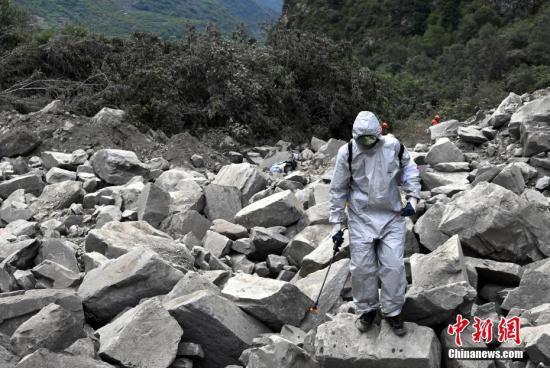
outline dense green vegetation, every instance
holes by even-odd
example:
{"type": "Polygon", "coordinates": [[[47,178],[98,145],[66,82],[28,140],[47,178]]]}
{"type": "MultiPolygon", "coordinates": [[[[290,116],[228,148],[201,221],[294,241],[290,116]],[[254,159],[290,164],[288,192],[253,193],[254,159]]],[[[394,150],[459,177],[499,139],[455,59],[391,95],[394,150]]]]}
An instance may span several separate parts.
{"type": "Polygon", "coordinates": [[[348,45],[334,42],[328,38],[294,30],[274,29],[264,45],[250,39],[242,29],[235,32],[232,37],[225,37],[212,26],[205,32],[189,30],[182,39],[168,40],[141,33],[125,38],[108,38],[101,35],[89,34],[81,27],[67,27],[57,34],[34,32],[23,15],[6,0],[0,0],[0,17],[8,18],[8,27],[0,29],[0,40],[9,40],[0,45],[0,108],[14,108],[24,112],[39,108],[55,97],[66,102],[70,111],[91,116],[105,106],[125,109],[134,123],[145,128],[161,129],[170,134],[188,130],[197,135],[221,130],[242,141],[258,143],[265,139],[274,140],[285,138],[295,141],[308,140],[313,133],[322,136],[347,136],[356,113],[366,105],[378,111],[386,111],[387,102],[379,81],[367,68],[361,68],[348,45]]]}
{"type": "Polygon", "coordinates": [[[495,106],[509,90],[522,93],[550,86],[550,2],[537,0],[412,0],[408,1],[394,0],[286,0],[284,6],[287,14],[285,26],[325,34],[336,40],[349,40],[362,63],[386,78],[388,84],[396,90],[395,111],[398,118],[403,119],[413,116],[425,117],[437,112],[450,116],[463,118],[475,112],[476,108],[495,106]]]}
{"type": "Polygon", "coordinates": [[[158,34],[165,38],[181,36],[187,26],[192,25],[202,28],[209,23],[213,23],[224,32],[229,33],[239,24],[244,23],[250,32],[256,36],[261,36],[260,23],[275,22],[281,12],[282,0],[127,0],[15,0],[18,4],[24,6],[34,17],[40,27],[45,28],[59,28],[66,23],[75,23],[83,25],[91,31],[113,36],[125,36],[135,32],[145,32],[158,34]]]}

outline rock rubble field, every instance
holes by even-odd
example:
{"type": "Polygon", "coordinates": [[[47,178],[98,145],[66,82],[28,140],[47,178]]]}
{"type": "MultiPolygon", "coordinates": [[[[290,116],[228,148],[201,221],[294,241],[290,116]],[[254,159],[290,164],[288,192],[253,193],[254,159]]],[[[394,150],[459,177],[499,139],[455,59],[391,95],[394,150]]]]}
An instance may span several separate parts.
{"type": "MultiPolygon", "coordinates": [[[[349,241],[333,256],[329,215],[329,190],[334,157],[344,141],[312,138],[310,144],[299,146],[298,169],[277,175],[268,171],[272,164],[289,159],[292,143],[280,141],[275,145],[241,148],[233,144],[216,152],[203,151],[177,156],[188,148],[154,131],[144,135],[124,121],[125,112],[105,108],[92,119],[70,116],[58,100],[34,114],[1,113],[0,121],[0,367],[159,368],[337,368],[341,367],[480,368],[550,368],[550,89],[520,96],[512,93],[494,110],[479,112],[466,121],[448,120],[429,128],[431,143],[409,148],[422,176],[423,189],[416,216],[407,219],[408,233],[405,252],[409,285],[402,314],[409,333],[397,338],[384,320],[378,320],[373,329],[363,334],[356,329],[349,274],[349,241]],[[473,322],[474,317],[492,320],[496,329],[501,317],[520,317],[523,360],[449,360],[445,352],[456,344],[446,330],[459,314],[473,322]],[[310,313],[331,259],[333,263],[319,302],[320,313],[310,313]]],[[[471,324],[462,335],[464,347],[481,347],[487,344],[471,339],[471,324]]]]}

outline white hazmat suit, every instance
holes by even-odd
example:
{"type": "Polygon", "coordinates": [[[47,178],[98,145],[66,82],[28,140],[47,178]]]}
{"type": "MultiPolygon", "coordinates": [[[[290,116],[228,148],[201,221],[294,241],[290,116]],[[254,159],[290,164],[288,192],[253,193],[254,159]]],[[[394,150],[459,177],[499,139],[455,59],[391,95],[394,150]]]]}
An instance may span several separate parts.
{"type": "Polygon", "coordinates": [[[342,146],[338,152],[330,188],[330,222],[334,224],[344,224],[346,201],[348,205],[348,223],[350,238],[352,288],[354,301],[358,315],[380,308],[384,316],[389,317],[399,315],[404,302],[407,283],[403,258],[406,233],[405,218],[399,215],[403,207],[398,186],[399,177],[408,200],[411,196],[419,200],[421,187],[419,172],[407,149],[403,151],[401,163],[399,161],[400,142],[392,135],[382,136],[379,121],[372,112],[364,111],[357,116],[353,126],[352,137],[352,176],[348,164],[348,144],[342,146]],[[355,139],[363,135],[375,135],[380,139],[373,148],[366,148],[356,143],[355,139]],[[379,300],[378,278],[382,283],[381,301],[379,300]]]}

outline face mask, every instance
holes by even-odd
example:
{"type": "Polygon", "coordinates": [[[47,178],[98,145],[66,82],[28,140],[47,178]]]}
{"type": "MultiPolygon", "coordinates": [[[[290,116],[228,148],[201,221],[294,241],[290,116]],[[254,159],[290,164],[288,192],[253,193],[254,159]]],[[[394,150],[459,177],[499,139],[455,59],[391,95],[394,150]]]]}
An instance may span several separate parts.
{"type": "Polygon", "coordinates": [[[364,135],[362,136],[361,136],[356,139],[357,143],[358,143],[363,146],[369,148],[373,147],[376,143],[378,139],[377,138],[377,137],[370,135],[364,135]]]}

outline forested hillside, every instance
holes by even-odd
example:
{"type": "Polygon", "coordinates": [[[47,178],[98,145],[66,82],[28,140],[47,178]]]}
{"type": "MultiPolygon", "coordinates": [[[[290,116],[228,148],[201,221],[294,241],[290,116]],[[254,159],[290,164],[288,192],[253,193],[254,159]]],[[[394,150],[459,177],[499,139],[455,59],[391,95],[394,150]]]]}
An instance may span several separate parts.
{"type": "Polygon", "coordinates": [[[274,21],[279,17],[282,5],[281,0],[100,0],[16,0],[17,3],[27,8],[38,25],[45,28],[58,28],[67,23],[79,23],[92,31],[114,36],[124,36],[136,31],[155,33],[165,37],[179,37],[189,25],[196,25],[202,27],[211,22],[228,34],[240,24],[244,23],[253,34],[260,35],[260,29],[259,24],[274,21]]]}
{"type": "Polygon", "coordinates": [[[286,16],[282,19],[286,26],[325,34],[337,40],[350,41],[356,54],[365,65],[385,76],[390,84],[396,88],[396,110],[398,117],[403,118],[414,114],[422,116],[437,112],[462,116],[475,112],[477,107],[495,105],[509,90],[521,93],[550,86],[550,2],[537,0],[413,0],[409,1],[389,0],[286,0],[284,6],[286,16]]]}

